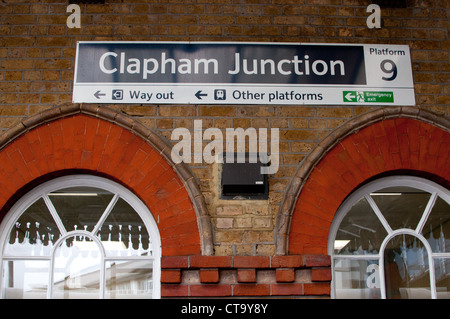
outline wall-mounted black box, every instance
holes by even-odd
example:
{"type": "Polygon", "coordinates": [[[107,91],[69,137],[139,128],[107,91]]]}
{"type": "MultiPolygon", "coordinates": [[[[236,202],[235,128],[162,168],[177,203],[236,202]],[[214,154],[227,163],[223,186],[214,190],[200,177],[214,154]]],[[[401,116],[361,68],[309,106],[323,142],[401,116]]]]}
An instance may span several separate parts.
{"type": "Polygon", "coordinates": [[[259,161],[255,163],[250,162],[248,154],[245,154],[245,163],[241,163],[237,162],[237,155],[235,155],[234,163],[228,163],[226,161],[222,164],[221,181],[220,185],[221,187],[221,198],[226,199],[267,199],[269,191],[268,180],[267,174],[261,174],[261,167],[268,165],[264,164],[259,161]]]}

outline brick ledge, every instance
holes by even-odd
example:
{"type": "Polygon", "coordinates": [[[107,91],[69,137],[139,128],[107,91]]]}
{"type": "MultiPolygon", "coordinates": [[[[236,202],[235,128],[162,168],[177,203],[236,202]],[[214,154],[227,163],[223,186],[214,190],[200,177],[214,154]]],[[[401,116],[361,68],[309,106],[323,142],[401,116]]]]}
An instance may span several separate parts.
{"type": "Polygon", "coordinates": [[[285,256],[178,256],[162,257],[161,268],[162,297],[276,297],[287,297],[324,296],[329,297],[330,293],[331,273],[331,261],[329,255],[289,255],[285,256]]]}

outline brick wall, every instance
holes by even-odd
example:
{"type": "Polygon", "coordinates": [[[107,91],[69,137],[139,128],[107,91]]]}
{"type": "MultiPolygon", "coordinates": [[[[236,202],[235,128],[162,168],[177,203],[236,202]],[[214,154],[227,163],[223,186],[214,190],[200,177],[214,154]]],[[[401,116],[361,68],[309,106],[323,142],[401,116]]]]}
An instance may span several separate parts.
{"type": "MultiPolygon", "coordinates": [[[[417,109],[429,112],[440,118],[450,118],[449,54],[450,44],[448,37],[450,7],[447,0],[409,0],[407,8],[382,8],[382,28],[369,29],[366,24],[368,0],[268,0],[231,2],[227,0],[168,1],[138,0],[132,1],[106,0],[106,4],[93,4],[81,5],[81,28],[67,28],[66,21],[68,15],[66,2],[55,0],[5,0],[0,5],[0,130],[10,134],[17,124],[52,108],[71,104],[71,97],[76,42],[94,40],[139,41],[238,41],[408,44],[411,50],[417,109]]],[[[196,105],[100,105],[101,110],[109,108],[138,122],[169,143],[171,132],[178,127],[193,128],[194,119],[203,119],[203,127],[280,128],[280,170],[269,179],[270,188],[269,199],[264,201],[227,201],[218,198],[218,170],[216,165],[191,164],[189,168],[201,194],[205,213],[211,222],[212,245],[210,253],[220,256],[274,256],[277,252],[277,223],[288,190],[297,182],[296,175],[304,160],[328,135],[348,121],[382,107],[376,106],[297,106],[266,105],[260,106],[234,105],[218,106],[196,105]]],[[[192,270],[190,265],[176,270],[181,275],[194,272],[196,282],[211,276],[221,281],[224,272],[231,271],[234,285],[239,282],[239,269],[229,268],[202,272],[200,266],[192,270]]],[[[276,275],[278,268],[271,266],[255,270],[255,274],[266,271],[272,273],[270,286],[278,283],[276,275]]],[[[297,272],[304,270],[302,266],[288,268],[297,272]]],[[[280,275],[292,272],[279,270],[280,275]]]]}
{"type": "Polygon", "coordinates": [[[224,297],[275,296],[281,297],[328,296],[330,288],[329,283],[331,279],[330,260],[329,256],[323,255],[292,255],[288,256],[202,256],[180,257],[162,257],[162,297],[197,297],[201,296],[224,297]]]}
{"type": "Polygon", "coordinates": [[[426,122],[424,118],[410,118],[403,114],[392,114],[392,118],[388,118],[358,129],[345,137],[341,137],[336,145],[328,151],[314,168],[304,185],[296,203],[291,222],[291,230],[289,234],[289,252],[293,254],[316,253],[327,253],[327,247],[328,233],[336,211],[348,195],[360,185],[376,176],[398,171],[407,172],[411,174],[423,175],[431,179],[439,177],[438,181],[448,188],[450,184],[449,154],[450,150],[450,133],[438,127],[436,121],[432,124],[426,122]]]}
{"type": "MultiPolygon", "coordinates": [[[[14,135],[4,134],[1,139],[0,166],[0,215],[2,219],[16,199],[38,181],[60,175],[67,171],[100,175],[118,181],[130,189],[142,199],[157,222],[162,244],[162,252],[164,256],[197,254],[201,253],[199,222],[203,216],[196,216],[195,201],[189,194],[177,172],[163,157],[163,150],[153,147],[144,141],[136,125],[133,130],[119,126],[120,120],[115,116],[113,120],[97,113],[95,107],[89,112],[85,107],[82,115],[79,107],[56,108],[24,121],[8,132],[15,133],[14,135]]],[[[159,140],[151,138],[146,130],[140,131],[156,144],[159,140]]]]}

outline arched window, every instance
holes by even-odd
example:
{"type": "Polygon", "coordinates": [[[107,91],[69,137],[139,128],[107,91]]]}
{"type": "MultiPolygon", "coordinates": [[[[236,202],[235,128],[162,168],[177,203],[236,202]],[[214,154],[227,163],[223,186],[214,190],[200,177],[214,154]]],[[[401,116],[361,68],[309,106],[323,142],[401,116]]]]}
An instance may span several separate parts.
{"type": "Polygon", "coordinates": [[[332,297],[340,298],[450,298],[450,191],[426,179],[406,176],[392,176],[371,182],[354,192],[339,208],[330,230],[328,251],[332,258],[333,279],[332,284],[332,297]]]}
{"type": "Polygon", "coordinates": [[[86,175],[77,175],[58,178],[40,185],[21,198],[10,210],[0,225],[0,249],[0,298],[160,298],[160,239],[157,226],[147,207],[132,193],[121,185],[103,178],[86,175]]]}

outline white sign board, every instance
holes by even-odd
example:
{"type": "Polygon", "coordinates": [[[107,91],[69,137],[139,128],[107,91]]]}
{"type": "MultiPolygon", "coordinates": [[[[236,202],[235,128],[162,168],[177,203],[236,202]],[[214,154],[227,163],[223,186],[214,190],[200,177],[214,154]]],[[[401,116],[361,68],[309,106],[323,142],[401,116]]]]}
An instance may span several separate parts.
{"type": "Polygon", "coordinates": [[[357,105],[415,105],[413,80],[409,47],[405,45],[277,43],[179,42],[78,42],[77,47],[76,66],[73,93],[73,103],[197,104],[260,104],[357,105]]]}

